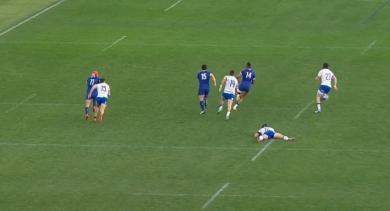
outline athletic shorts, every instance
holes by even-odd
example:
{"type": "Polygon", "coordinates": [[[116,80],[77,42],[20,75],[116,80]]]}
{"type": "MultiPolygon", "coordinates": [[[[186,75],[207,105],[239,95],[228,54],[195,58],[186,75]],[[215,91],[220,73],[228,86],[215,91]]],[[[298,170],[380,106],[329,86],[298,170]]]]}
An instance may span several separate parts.
{"type": "Polygon", "coordinates": [[[228,93],[223,93],[222,95],[224,100],[229,100],[233,101],[235,98],[234,94],[228,93]]]}
{"type": "Polygon", "coordinates": [[[207,96],[209,92],[209,88],[201,88],[201,86],[198,90],[198,95],[203,95],[207,96]]]}
{"type": "MultiPolygon", "coordinates": [[[[97,92],[95,90],[92,94],[91,98],[95,98],[95,100],[97,96],[97,92]]],[[[89,91],[87,91],[85,98],[87,100],[89,100],[88,95],[89,95],[89,91]]]]}
{"type": "Polygon", "coordinates": [[[273,131],[269,130],[267,131],[263,134],[268,136],[268,139],[273,139],[275,134],[273,131]]]}
{"type": "Polygon", "coordinates": [[[321,85],[319,88],[319,91],[323,94],[327,94],[331,91],[331,87],[325,85],[321,85]]]}
{"type": "Polygon", "coordinates": [[[104,97],[97,97],[96,100],[97,105],[103,105],[101,104],[107,105],[108,101],[108,99],[104,97]]]}
{"type": "Polygon", "coordinates": [[[250,90],[250,85],[243,83],[241,83],[239,87],[239,91],[237,92],[244,92],[248,93],[250,90]]]}

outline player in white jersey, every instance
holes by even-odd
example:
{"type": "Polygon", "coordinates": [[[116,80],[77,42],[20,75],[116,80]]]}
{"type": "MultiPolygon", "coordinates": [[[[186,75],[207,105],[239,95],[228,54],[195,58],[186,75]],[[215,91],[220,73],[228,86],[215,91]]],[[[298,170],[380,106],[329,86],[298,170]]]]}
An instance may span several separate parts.
{"type": "Polygon", "coordinates": [[[234,75],[234,70],[230,70],[229,75],[224,76],[219,88],[219,92],[221,92],[223,87],[224,87],[224,90],[221,97],[220,105],[218,109],[218,113],[220,113],[223,109],[224,101],[227,100],[227,104],[228,110],[226,116],[226,120],[229,120],[233,102],[234,101],[237,90],[238,85],[238,81],[236,77],[234,75]]]}
{"type": "Polygon", "coordinates": [[[101,78],[99,82],[101,83],[94,85],[90,91],[89,96],[89,98],[92,94],[94,90],[97,90],[97,99],[96,97],[97,104],[97,108],[95,113],[94,114],[94,122],[96,122],[98,114],[99,114],[99,121],[102,121],[103,119],[104,113],[108,102],[108,98],[109,98],[111,94],[109,85],[105,82],[105,79],[101,78]]]}
{"type": "Polygon", "coordinates": [[[316,97],[317,111],[316,109],[315,113],[320,113],[321,111],[321,101],[326,101],[329,97],[328,93],[329,94],[331,90],[333,83],[333,87],[336,91],[338,90],[337,83],[337,79],[333,72],[329,69],[329,65],[328,63],[324,63],[323,65],[323,69],[321,69],[315,79],[321,82],[321,84],[317,92],[316,97]]]}
{"type": "Polygon", "coordinates": [[[255,137],[256,141],[260,143],[260,142],[271,139],[276,139],[288,141],[293,140],[295,140],[295,138],[291,138],[280,133],[275,131],[275,129],[271,127],[267,127],[269,126],[267,124],[263,124],[259,130],[254,135],[254,139],[255,137]]]}

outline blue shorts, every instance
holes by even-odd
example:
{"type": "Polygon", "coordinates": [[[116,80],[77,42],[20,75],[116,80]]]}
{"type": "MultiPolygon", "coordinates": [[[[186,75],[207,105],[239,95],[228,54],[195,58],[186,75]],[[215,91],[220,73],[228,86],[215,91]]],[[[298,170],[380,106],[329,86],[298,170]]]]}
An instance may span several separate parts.
{"type": "Polygon", "coordinates": [[[248,93],[249,92],[251,87],[250,84],[242,83],[241,83],[239,87],[239,91],[241,92],[245,92],[248,93]]]}
{"type": "Polygon", "coordinates": [[[224,100],[229,100],[233,101],[235,98],[234,94],[228,93],[223,93],[222,95],[224,100]]]}
{"type": "Polygon", "coordinates": [[[321,85],[319,88],[319,91],[324,94],[328,94],[331,90],[331,87],[325,85],[321,85]]]}
{"type": "Polygon", "coordinates": [[[263,134],[268,136],[268,139],[273,139],[275,134],[273,131],[269,130],[267,131],[263,134]]]}
{"type": "Polygon", "coordinates": [[[96,99],[97,105],[101,105],[102,104],[107,105],[108,101],[108,99],[104,97],[97,97],[96,99]]]}
{"type": "Polygon", "coordinates": [[[93,104],[93,106],[96,106],[97,102],[96,101],[97,93],[95,92],[93,92],[91,98],[89,99],[88,97],[89,93],[89,91],[86,95],[85,99],[87,100],[91,100],[93,104]]]}
{"type": "Polygon", "coordinates": [[[209,88],[199,88],[198,91],[198,95],[203,95],[207,96],[209,92],[209,88]]]}

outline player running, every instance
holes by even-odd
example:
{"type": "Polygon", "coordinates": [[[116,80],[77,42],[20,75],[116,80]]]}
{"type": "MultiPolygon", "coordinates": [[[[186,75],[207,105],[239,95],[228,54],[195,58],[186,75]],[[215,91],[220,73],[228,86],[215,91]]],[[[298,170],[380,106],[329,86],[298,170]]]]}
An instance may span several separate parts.
{"type": "Polygon", "coordinates": [[[97,70],[93,70],[90,77],[86,80],[87,88],[85,103],[85,120],[88,120],[89,118],[89,110],[91,102],[92,100],[93,106],[93,110],[95,113],[96,107],[96,99],[97,91],[93,92],[91,96],[92,97],[88,97],[91,89],[94,85],[99,83],[99,74],[97,70]]]}
{"type": "Polygon", "coordinates": [[[278,132],[276,132],[274,128],[270,127],[269,128],[267,124],[263,124],[259,130],[254,135],[254,137],[258,143],[259,143],[266,140],[273,139],[285,140],[286,141],[295,140],[295,138],[290,138],[278,132]]]}
{"type": "Polygon", "coordinates": [[[212,79],[214,87],[215,85],[216,87],[216,81],[215,77],[212,73],[207,70],[207,66],[208,65],[204,64],[201,66],[201,70],[198,72],[197,77],[199,82],[198,95],[201,110],[200,114],[205,114],[206,110],[208,96],[210,88],[210,83],[209,85],[210,78],[212,79]]]}
{"type": "Polygon", "coordinates": [[[321,101],[326,101],[329,97],[328,93],[329,94],[331,90],[333,83],[333,87],[336,91],[338,90],[337,83],[337,78],[329,68],[329,64],[328,63],[324,63],[323,65],[323,69],[320,70],[318,74],[315,78],[315,80],[321,81],[321,84],[317,92],[316,97],[317,111],[316,109],[315,113],[319,113],[322,111],[321,108],[321,101]]]}
{"type": "Polygon", "coordinates": [[[241,71],[241,73],[237,76],[238,80],[241,80],[241,82],[238,89],[238,94],[236,103],[233,108],[235,110],[237,110],[239,106],[243,101],[249,92],[252,84],[254,85],[255,83],[255,77],[256,73],[255,72],[252,68],[252,66],[250,62],[247,62],[246,67],[245,69],[241,71]]]}
{"type": "Polygon", "coordinates": [[[229,75],[224,76],[223,80],[222,80],[219,88],[219,92],[221,92],[223,87],[224,87],[224,90],[221,97],[220,105],[218,109],[218,113],[220,113],[223,109],[224,101],[227,100],[227,108],[228,110],[226,114],[226,120],[229,120],[232,107],[235,96],[237,91],[238,81],[236,77],[234,75],[234,70],[230,70],[229,75]]]}
{"type": "Polygon", "coordinates": [[[109,85],[105,82],[105,79],[101,78],[99,82],[101,82],[100,83],[93,86],[88,96],[91,97],[91,96],[96,89],[97,91],[97,98],[96,96],[97,107],[96,111],[94,114],[94,122],[98,121],[97,120],[98,115],[99,117],[99,121],[102,121],[103,119],[104,114],[108,101],[108,99],[111,95],[110,89],[109,85]]]}

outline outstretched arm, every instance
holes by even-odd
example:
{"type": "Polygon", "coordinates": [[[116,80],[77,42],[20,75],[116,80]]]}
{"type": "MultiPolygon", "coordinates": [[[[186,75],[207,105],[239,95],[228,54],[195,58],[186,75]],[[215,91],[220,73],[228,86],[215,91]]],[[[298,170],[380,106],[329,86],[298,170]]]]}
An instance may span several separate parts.
{"type": "Polygon", "coordinates": [[[335,75],[333,75],[332,79],[333,83],[333,87],[337,92],[338,88],[337,83],[337,79],[335,75]]]}
{"type": "Polygon", "coordinates": [[[216,87],[216,79],[214,75],[212,74],[210,74],[214,87],[216,87]]]}
{"type": "Polygon", "coordinates": [[[222,87],[224,87],[226,82],[226,77],[224,77],[221,82],[219,89],[219,93],[220,92],[222,91],[222,87]]]}
{"type": "Polygon", "coordinates": [[[94,90],[97,89],[97,85],[94,85],[91,89],[88,95],[88,99],[90,99],[94,90]]]}

